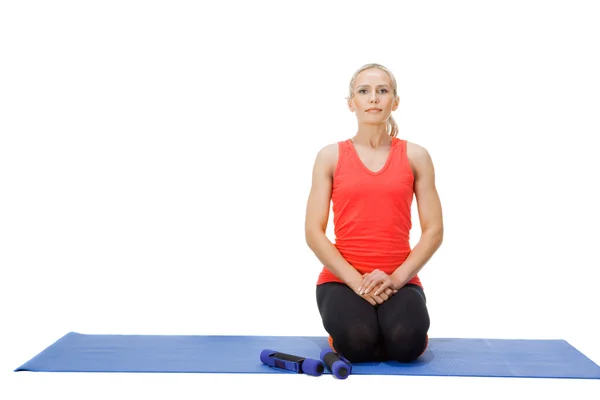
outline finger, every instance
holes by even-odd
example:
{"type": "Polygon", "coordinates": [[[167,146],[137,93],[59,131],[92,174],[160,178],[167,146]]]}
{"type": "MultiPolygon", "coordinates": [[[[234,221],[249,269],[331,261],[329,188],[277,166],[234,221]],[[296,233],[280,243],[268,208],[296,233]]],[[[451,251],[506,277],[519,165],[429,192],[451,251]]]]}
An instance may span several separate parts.
{"type": "Polygon", "coordinates": [[[362,291],[359,289],[361,288],[357,289],[357,294],[364,299],[374,306],[377,305],[377,304],[376,300],[372,298],[372,296],[364,294],[364,291],[362,291]]]}
{"type": "Polygon", "coordinates": [[[358,294],[361,295],[362,295],[362,290],[365,284],[365,280],[367,279],[368,275],[369,274],[363,274],[362,277],[361,283],[357,289],[358,294]]]}
{"type": "Polygon", "coordinates": [[[374,294],[377,295],[378,295],[388,289],[391,283],[389,279],[383,282],[382,282],[381,286],[376,290],[374,294]]]}
{"type": "Polygon", "coordinates": [[[379,279],[375,277],[373,278],[371,278],[370,282],[366,287],[365,293],[370,293],[373,289],[374,291],[375,287],[381,283],[381,279],[379,277],[379,279]]]}
{"type": "Polygon", "coordinates": [[[370,304],[374,306],[378,304],[377,303],[371,296],[363,296],[361,297],[370,303],[370,304]]]}
{"type": "Polygon", "coordinates": [[[363,297],[369,297],[373,299],[377,304],[381,304],[385,301],[379,296],[375,296],[371,293],[372,294],[367,294],[363,297]]]}
{"type": "Polygon", "coordinates": [[[382,293],[377,297],[380,297],[383,301],[387,301],[388,300],[390,296],[386,293],[384,293],[386,292],[382,293]]]}
{"type": "Polygon", "coordinates": [[[373,279],[371,277],[367,277],[367,278],[363,280],[363,283],[359,289],[359,293],[362,295],[363,294],[368,293],[367,290],[372,284],[373,283],[373,279]]]}

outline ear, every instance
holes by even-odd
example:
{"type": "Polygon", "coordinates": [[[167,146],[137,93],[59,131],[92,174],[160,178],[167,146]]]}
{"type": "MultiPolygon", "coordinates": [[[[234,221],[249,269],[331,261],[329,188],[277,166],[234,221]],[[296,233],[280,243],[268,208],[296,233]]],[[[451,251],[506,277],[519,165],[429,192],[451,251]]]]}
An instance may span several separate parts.
{"type": "Polygon", "coordinates": [[[351,112],[354,112],[355,111],[353,106],[352,103],[352,98],[348,98],[347,103],[348,107],[351,112]]]}
{"type": "Polygon", "coordinates": [[[400,98],[401,97],[397,96],[396,97],[393,104],[392,111],[396,111],[400,103],[400,98]]]}

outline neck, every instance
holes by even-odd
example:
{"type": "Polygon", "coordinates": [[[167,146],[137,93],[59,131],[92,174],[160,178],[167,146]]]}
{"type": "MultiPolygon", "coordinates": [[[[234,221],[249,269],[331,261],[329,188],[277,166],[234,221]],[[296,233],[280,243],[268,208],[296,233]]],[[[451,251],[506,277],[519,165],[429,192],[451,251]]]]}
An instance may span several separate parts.
{"type": "Polygon", "coordinates": [[[385,123],[381,125],[359,125],[359,128],[356,134],[352,139],[353,142],[359,144],[374,148],[381,146],[386,146],[390,144],[392,140],[392,138],[387,131],[387,127],[385,123]]]}

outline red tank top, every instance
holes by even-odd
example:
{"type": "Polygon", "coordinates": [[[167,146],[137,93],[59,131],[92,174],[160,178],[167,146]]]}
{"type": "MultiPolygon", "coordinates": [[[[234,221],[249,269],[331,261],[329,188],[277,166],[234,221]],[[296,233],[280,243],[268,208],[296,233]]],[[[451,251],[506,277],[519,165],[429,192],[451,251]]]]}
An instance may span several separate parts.
{"type": "MultiPolygon", "coordinates": [[[[363,275],[377,268],[391,275],[400,266],[411,252],[409,240],[412,225],[411,216],[411,208],[414,192],[413,186],[414,176],[407,156],[406,141],[393,137],[389,154],[386,162],[382,169],[376,172],[369,170],[361,161],[350,138],[338,143],[339,155],[333,178],[332,201],[333,218],[335,238],[334,244],[344,258],[363,275]]],[[[328,282],[343,282],[324,266],[317,280],[317,285],[328,282]]],[[[415,276],[407,283],[413,283],[422,287],[419,277],[415,276]]]]}

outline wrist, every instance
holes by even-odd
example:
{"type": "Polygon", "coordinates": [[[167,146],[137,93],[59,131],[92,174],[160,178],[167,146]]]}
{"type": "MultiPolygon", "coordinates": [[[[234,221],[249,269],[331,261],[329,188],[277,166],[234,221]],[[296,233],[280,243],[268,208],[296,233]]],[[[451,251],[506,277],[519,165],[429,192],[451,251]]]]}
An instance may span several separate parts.
{"type": "Polygon", "coordinates": [[[396,290],[400,290],[405,284],[405,278],[400,274],[396,271],[391,275],[390,276],[392,283],[392,289],[396,290]]]}
{"type": "Polygon", "coordinates": [[[349,287],[354,291],[357,291],[360,286],[361,286],[363,282],[363,278],[361,274],[357,271],[356,270],[351,273],[350,273],[346,276],[342,277],[342,281],[349,287]]]}

